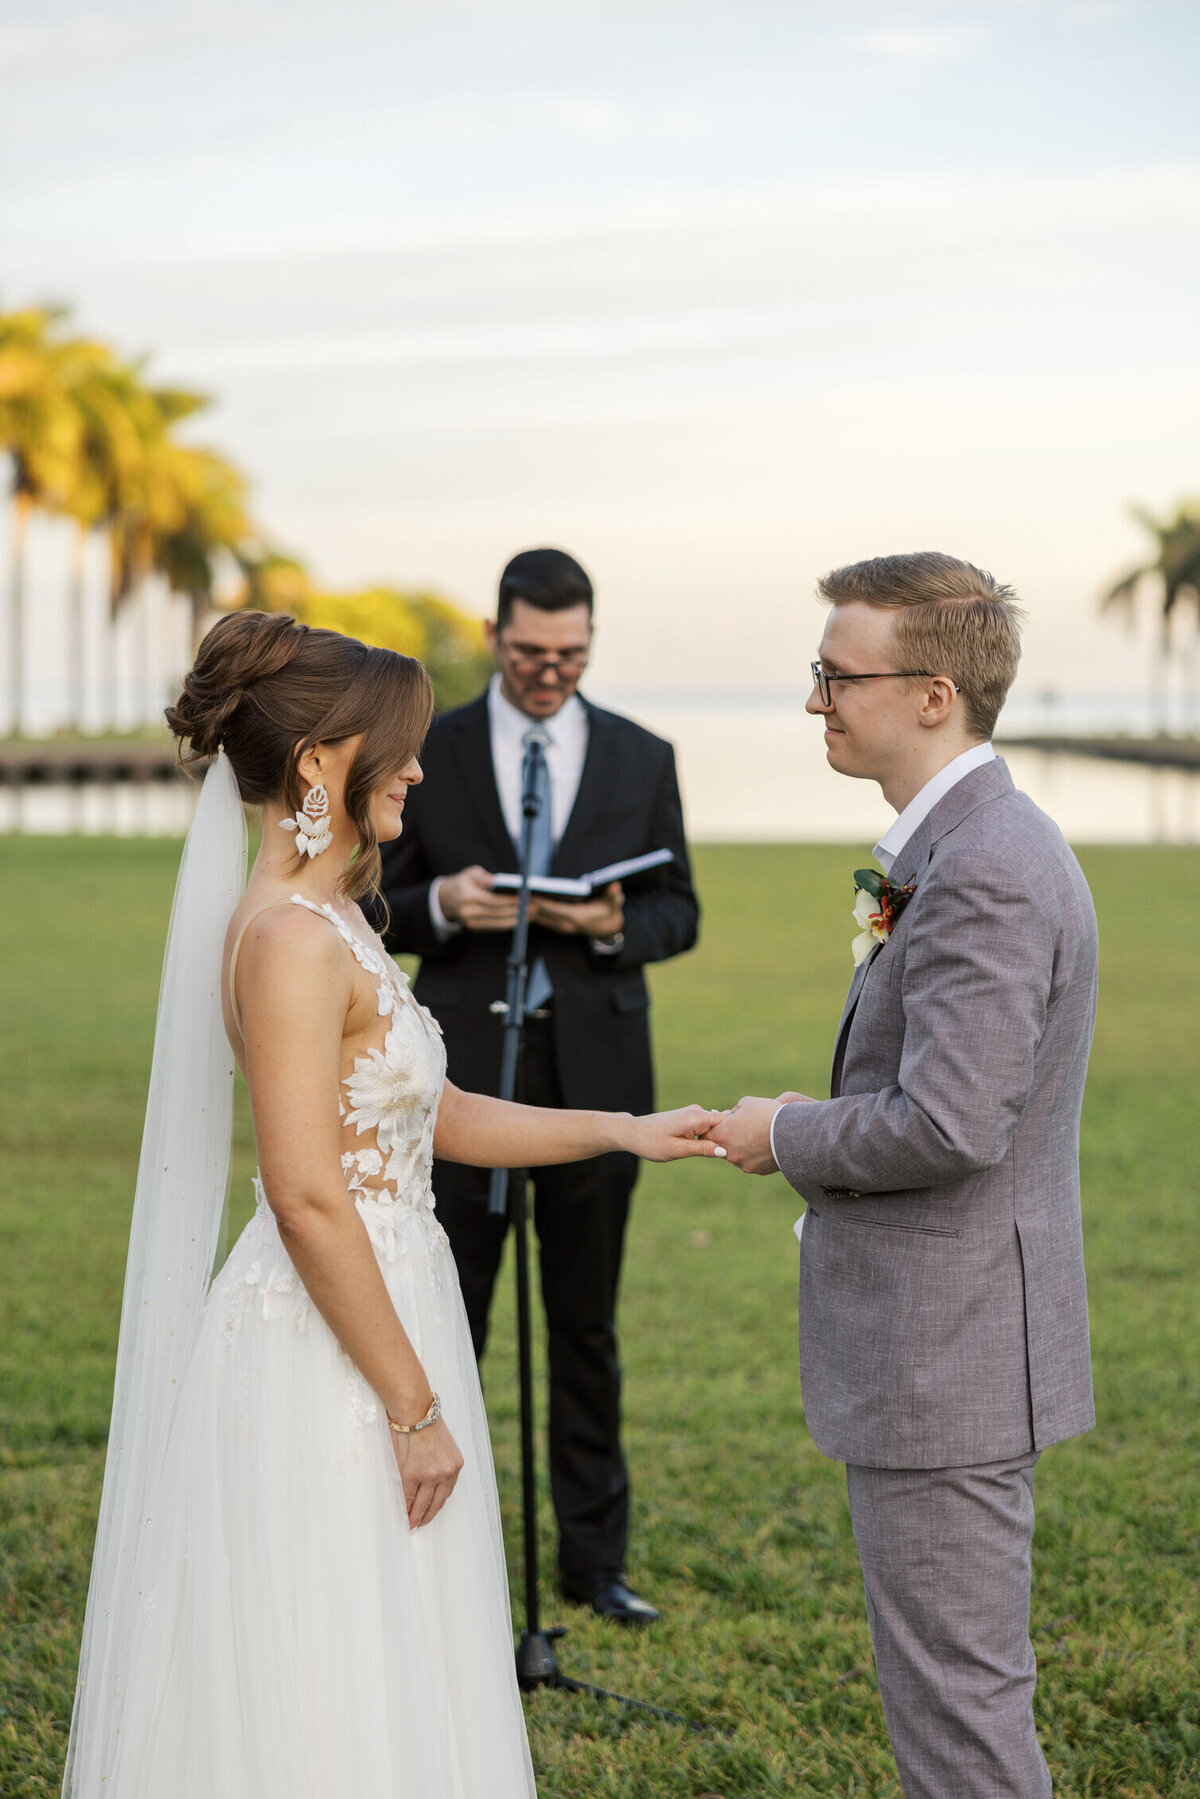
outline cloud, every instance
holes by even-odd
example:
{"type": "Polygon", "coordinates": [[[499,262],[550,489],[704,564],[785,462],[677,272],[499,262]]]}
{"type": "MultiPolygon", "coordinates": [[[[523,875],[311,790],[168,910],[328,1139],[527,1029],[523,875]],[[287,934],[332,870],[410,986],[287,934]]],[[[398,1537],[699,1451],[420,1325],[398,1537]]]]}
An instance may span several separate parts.
{"type": "Polygon", "coordinates": [[[845,46],[852,54],[868,54],[891,62],[915,65],[968,61],[981,47],[987,34],[980,25],[963,25],[939,30],[870,30],[854,34],[845,41],[845,46]]]}
{"type": "Polygon", "coordinates": [[[337,336],[309,337],[278,334],[268,340],[172,346],[173,363],[199,368],[201,375],[294,370],[314,371],[361,368],[512,365],[519,362],[575,365],[647,358],[662,360],[776,349],[800,342],[812,327],[803,309],[787,303],[773,306],[708,306],[697,310],[646,311],[631,319],[583,314],[505,324],[470,325],[452,329],[420,327],[388,332],[345,332],[337,336]]]}
{"type": "Polygon", "coordinates": [[[36,64],[69,59],[73,60],[110,52],[120,45],[123,35],[114,22],[95,18],[82,18],[61,25],[29,27],[0,27],[0,71],[36,64]]]}
{"type": "Polygon", "coordinates": [[[1062,175],[906,175],[818,180],[806,184],[690,195],[667,194],[587,205],[512,205],[439,221],[381,217],[332,226],[318,219],[307,229],[258,227],[249,233],[226,225],[209,235],[193,231],[187,240],[106,244],[105,260],[169,266],[238,258],[251,263],[274,262],[288,255],[335,258],[354,253],[385,256],[458,251],[510,252],[516,245],[614,245],[623,238],[658,245],[666,235],[714,245],[749,231],[799,240],[832,227],[873,234],[880,247],[914,228],[937,228],[946,241],[1061,232],[1064,224],[1110,234],[1118,226],[1154,234],[1200,225],[1200,162],[1062,175]]]}
{"type": "MultiPolygon", "coordinates": [[[[702,112],[677,104],[667,104],[658,100],[616,103],[594,95],[580,93],[545,99],[531,93],[522,103],[529,115],[540,115],[559,131],[564,130],[581,137],[605,140],[663,137],[677,138],[696,134],[704,128],[705,120],[702,112]]],[[[481,104],[487,104],[482,98],[473,103],[478,111],[481,104]]]]}
{"type": "Polygon", "coordinates": [[[576,95],[548,102],[545,109],[548,117],[557,124],[585,136],[603,138],[615,136],[622,128],[622,112],[620,108],[606,101],[582,95],[576,95]]]}

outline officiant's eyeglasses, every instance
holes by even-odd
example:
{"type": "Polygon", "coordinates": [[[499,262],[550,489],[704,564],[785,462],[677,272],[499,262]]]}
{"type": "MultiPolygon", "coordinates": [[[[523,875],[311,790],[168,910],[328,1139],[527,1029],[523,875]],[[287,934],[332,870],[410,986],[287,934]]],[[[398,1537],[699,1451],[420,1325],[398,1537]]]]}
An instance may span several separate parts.
{"type": "Polygon", "coordinates": [[[514,665],[524,673],[541,673],[549,667],[569,676],[581,672],[587,664],[590,652],[588,647],[573,648],[563,652],[545,653],[533,646],[502,642],[502,647],[514,665]]]}
{"type": "MultiPolygon", "coordinates": [[[[933,678],[933,671],[922,670],[896,671],[841,675],[828,673],[818,661],[812,661],[811,666],[814,683],[818,691],[821,703],[825,707],[832,705],[832,683],[837,682],[855,682],[872,679],[891,678],[933,678]]],[[[961,691],[955,685],[955,692],[961,691]]]]}

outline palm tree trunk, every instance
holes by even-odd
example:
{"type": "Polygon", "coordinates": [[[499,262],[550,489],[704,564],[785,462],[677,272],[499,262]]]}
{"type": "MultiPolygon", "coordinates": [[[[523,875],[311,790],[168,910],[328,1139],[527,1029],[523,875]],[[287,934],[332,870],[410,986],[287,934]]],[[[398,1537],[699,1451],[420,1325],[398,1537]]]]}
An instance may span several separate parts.
{"type": "Polygon", "coordinates": [[[192,590],[189,596],[191,611],[191,652],[193,659],[197,652],[204,633],[210,606],[209,596],[202,590],[192,590]]]}
{"type": "Polygon", "coordinates": [[[131,597],[130,609],[131,643],[131,663],[130,667],[133,707],[133,729],[140,729],[145,721],[149,680],[150,650],[150,591],[148,582],[142,581],[131,597]]]}
{"type": "Polygon", "coordinates": [[[117,628],[118,616],[116,611],[111,605],[105,609],[101,641],[99,674],[102,700],[101,708],[103,728],[111,731],[117,729],[118,700],[117,689],[118,658],[117,653],[117,628]]]}
{"type": "Polygon", "coordinates": [[[146,723],[151,677],[151,663],[152,597],[149,582],[143,581],[132,595],[129,608],[130,656],[129,664],[132,712],[131,727],[139,731],[146,723]]]}
{"type": "Polygon", "coordinates": [[[121,606],[117,540],[111,528],[109,534],[109,594],[105,617],[101,648],[101,679],[103,724],[110,730],[116,730],[118,725],[118,660],[117,629],[121,606]]]}
{"type": "Polygon", "coordinates": [[[83,526],[77,526],[72,542],[68,602],[68,724],[77,731],[83,727],[85,704],[85,645],[84,590],[87,532],[83,526]]]}
{"type": "Polygon", "coordinates": [[[8,627],[9,643],[9,661],[8,730],[14,736],[19,735],[23,721],[25,628],[25,575],[28,526],[33,503],[29,495],[18,491],[13,494],[13,515],[8,627]]]}
{"type": "Polygon", "coordinates": [[[1196,624],[1184,651],[1182,661],[1183,689],[1183,714],[1182,727],[1184,735],[1195,736],[1200,730],[1200,717],[1197,706],[1197,683],[1198,651],[1200,647],[1200,599],[1198,599],[1196,624]]]}
{"type": "Polygon", "coordinates": [[[1152,705],[1152,729],[1164,736],[1169,733],[1169,708],[1168,675],[1170,659],[1170,615],[1164,611],[1161,615],[1153,661],[1151,683],[1152,705]]]}

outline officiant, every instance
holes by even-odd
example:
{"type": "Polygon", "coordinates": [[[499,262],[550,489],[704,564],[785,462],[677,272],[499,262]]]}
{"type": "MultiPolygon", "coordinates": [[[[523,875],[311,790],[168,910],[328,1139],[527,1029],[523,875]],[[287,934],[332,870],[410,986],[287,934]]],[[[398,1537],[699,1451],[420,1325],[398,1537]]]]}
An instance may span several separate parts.
{"type": "MultiPolygon", "coordinates": [[[[435,721],[422,754],[425,782],[408,790],[402,837],[383,847],[383,892],[389,908],[388,948],[422,957],[414,992],[443,1028],[450,1079],[464,1089],[496,1094],[500,1083],[502,1019],[492,1008],[503,996],[517,897],[491,889],[492,875],[516,871],[521,818],[521,773],[529,733],[539,733],[549,774],[549,800],[534,831],[533,872],[571,877],[665,848],[673,861],[581,901],[534,897],[527,1018],[518,1098],[530,1104],[645,1112],[654,1106],[645,964],[676,956],[695,945],[698,924],[672,746],[628,719],[595,706],[577,692],[593,643],[593,588],[582,566],[559,549],[520,552],[502,572],[496,620],[486,627],[497,670],[483,695],[435,721]]],[[[549,1359],[549,1471],[559,1535],[559,1571],[565,1596],[623,1624],[651,1623],[659,1615],[626,1578],[630,1483],[620,1437],[621,1377],[615,1319],[624,1234],[639,1163],[619,1152],[589,1162],[531,1171],[549,1359]]],[[[435,1160],[433,1181],[438,1213],[453,1247],[477,1357],[482,1356],[508,1219],[488,1214],[489,1171],[435,1160]]]]}

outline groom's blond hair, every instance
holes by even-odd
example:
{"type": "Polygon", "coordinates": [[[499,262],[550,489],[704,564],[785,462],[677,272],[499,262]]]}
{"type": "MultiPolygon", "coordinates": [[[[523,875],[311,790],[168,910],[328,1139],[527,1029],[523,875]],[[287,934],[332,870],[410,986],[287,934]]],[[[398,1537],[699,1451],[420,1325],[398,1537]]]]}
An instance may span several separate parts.
{"type": "Polygon", "coordinates": [[[818,581],[818,594],[833,607],[854,601],[898,612],[895,641],[902,661],[912,668],[950,677],[963,697],[969,730],[984,741],[992,736],[1001,707],[1015,677],[1020,656],[1020,627],[1024,614],[1013,589],[968,562],[937,552],[919,552],[874,558],[830,571],[818,581]]]}

